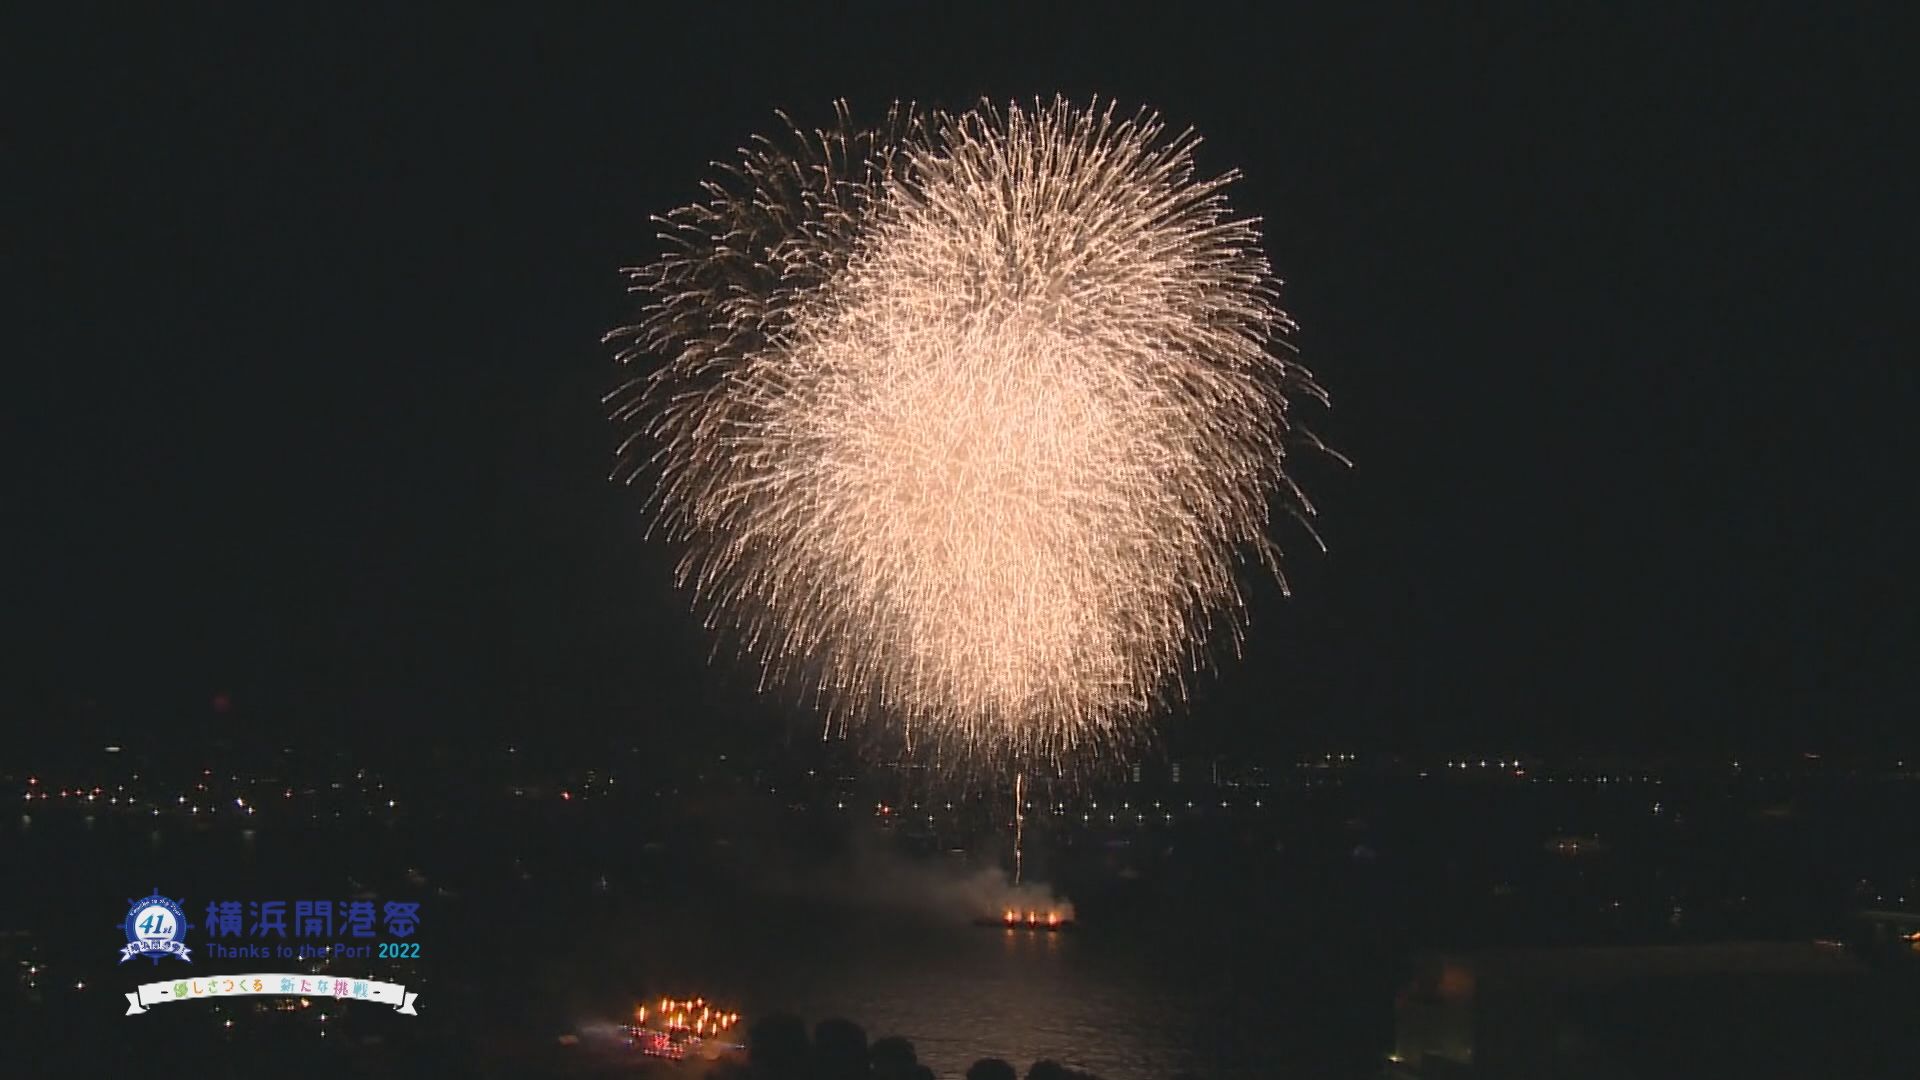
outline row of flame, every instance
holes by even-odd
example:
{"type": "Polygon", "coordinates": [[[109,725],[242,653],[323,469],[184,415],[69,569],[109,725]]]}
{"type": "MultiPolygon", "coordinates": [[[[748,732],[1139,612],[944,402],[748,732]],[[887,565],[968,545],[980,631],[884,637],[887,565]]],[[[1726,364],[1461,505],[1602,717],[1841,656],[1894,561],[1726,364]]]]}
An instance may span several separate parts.
{"type": "MultiPolygon", "coordinates": [[[[677,1001],[670,998],[662,998],[657,1003],[657,1008],[653,1013],[655,1026],[671,1031],[681,1030],[703,1035],[717,1034],[739,1021],[739,1013],[716,1011],[701,998],[677,1001]]],[[[647,1005],[639,1005],[635,1012],[636,1023],[647,1024],[650,1015],[647,1005]]]]}
{"type": "MultiPolygon", "coordinates": [[[[1051,926],[1058,926],[1061,920],[1058,912],[1048,911],[1043,917],[1039,912],[1029,911],[1025,913],[1024,921],[1025,925],[1032,926],[1042,925],[1051,926]]],[[[1021,921],[1020,914],[1010,908],[1003,912],[1003,922],[1009,926],[1020,925],[1021,921]]]]}

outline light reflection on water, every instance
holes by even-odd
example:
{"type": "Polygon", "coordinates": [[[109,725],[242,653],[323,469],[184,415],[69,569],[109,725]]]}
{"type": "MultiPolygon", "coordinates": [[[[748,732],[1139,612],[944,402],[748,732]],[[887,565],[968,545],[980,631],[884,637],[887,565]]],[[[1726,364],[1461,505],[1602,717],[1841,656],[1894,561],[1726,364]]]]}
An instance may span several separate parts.
{"type": "MultiPolygon", "coordinates": [[[[1052,933],[855,918],[785,911],[771,905],[756,919],[725,927],[684,913],[669,917],[674,931],[660,935],[646,923],[603,949],[641,993],[696,992],[739,1003],[751,1018],[778,1011],[795,1013],[811,1024],[832,1016],[853,1019],[874,1039],[895,1034],[912,1040],[921,1060],[942,1076],[958,1076],[979,1057],[1002,1057],[1024,1070],[1035,1060],[1050,1058],[1110,1080],[1162,1080],[1188,1070],[1220,1080],[1276,1076],[1271,1062],[1226,1060],[1214,1034],[1214,1017],[1235,1009],[1234,988],[1131,941],[1084,931],[1052,933]]],[[[1260,988],[1242,985],[1240,993],[1260,996],[1260,988]]]]}
{"type": "MultiPolygon", "coordinates": [[[[470,922],[512,899],[511,922],[538,975],[509,989],[517,1010],[530,1013],[535,1003],[556,1007],[555,1030],[536,1033],[550,1043],[562,1024],[616,1020],[640,995],[699,994],[734,1004],[751,1020],[776,1012],[796,1013],[809,1024],[840,1016],[863,1026],[870,1039],[903,1035],[939,1076],[958,1077],[979,1057],[1002,1057],[1024,1071],[1035,1060],[1051,1058],[1110,1080],[1166,1080],[1186,1070],[1210,1080],[1274,1080],[1307,1075],[1275,1064],[1318,1039],[1313,1020],[1296,1018],[1303,984],[1282,974],[1293,961],[1248,942],[1221,938],[1201,919],[1191,925],[1127,930],[1094,926],[1056,933],[986,927],[745,895],[692,898],[683,883],[651,877],[637,867],[607,869],[611,890],[596,889],[597,866],[563,888],[544,870],[523,882],[505,851],[493,852],[500,900],[467,900],[470,922]]],[[[375,863],[423,866],[439,885],[437,861],[410,844],[377,849],[362,835],[350,840],[284,836],[272,830],[208,829],[188,823],[121,828],[111,820],[89,838],[99,852],[67,867],[58,889],[22,900],[31,909],[97,895],[120,897],[130,877],[202,896],[292,896],[309,887],[335,888],[355,874],[384,894],[413,891],[396,868],[381,876],[375,863]]],[[[14,845],[44,861],[85,831],[71,822],[20,822],[14,845]]],[[[493,971],[492,946],[467,948],[428,929],[428,940],[493,971]]],[[[426,911],[448,927],[460,911],[437,897],[426,911]]]]}

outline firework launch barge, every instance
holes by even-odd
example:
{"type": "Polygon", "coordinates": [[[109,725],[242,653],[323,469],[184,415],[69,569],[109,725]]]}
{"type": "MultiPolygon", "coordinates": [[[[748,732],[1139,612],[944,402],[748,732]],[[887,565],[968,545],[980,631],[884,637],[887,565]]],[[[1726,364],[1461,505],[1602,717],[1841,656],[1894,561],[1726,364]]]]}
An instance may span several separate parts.
{"type": "Polygon", "coordinates": [[[982,917],[973,921],[976,926],[1009,930],[1041,932],[1062,932],[1073,928],[1075,922],[1058,911],[1032,911],[1020,912],[1008,908],[997,918],[982,917]]]}
{"type": "Polygon", "coordinates": [[[625,1026],[624,1031],[629,1046],[647,1056],[671,1060],[706,1059],[743,1048],[722,1038],[722,1034],[734,1028],[740,1018],[738,1013],[719,1010],[702,998],[683,1000],[663,998],[653,1004],[636,1007],[632,1023],[625,1026]]]}

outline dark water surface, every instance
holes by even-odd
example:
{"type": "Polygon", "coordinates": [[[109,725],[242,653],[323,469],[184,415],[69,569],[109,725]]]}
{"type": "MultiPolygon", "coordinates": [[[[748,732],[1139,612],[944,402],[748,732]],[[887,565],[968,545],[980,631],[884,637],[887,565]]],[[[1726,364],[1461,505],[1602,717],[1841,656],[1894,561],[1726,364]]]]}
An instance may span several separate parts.
{"type": "MultiPolygon", "coordinates": [[[[124,1018],[121,994],[154,973],[114,964],[127,900],[154,889],[182,900],[195,924],[211,899],[347,899],[351,879],[381,898],[420,901],[422,960],[404,973],[378,961],[346,963],[361,977],[404,979],[421,990],[419,1022],[365,1007],[350,1017],[360,1033],[407,1035],[412,1023],[489,1047],[552,1046],[558,1034],[617,1021],[637,1001],[664,995],[703,995],[753,1017],[784,1010],[813,1023],[832,1016],[852,1019],[874,1037],[905,1035],[939,1077],[958,1076],[977,1058],[996,1055],[1021,1065],[1049,1057],[1113,1080],[1152,1080],[1188,1072],[1218,1080],[1375,1074],[1391,987],[1355,963],[1341,935],[1276,909],[1268,919],[1201,905],[1169,913],[1087,918],[1071,932],[1039,934],[969,926],[947,910],[929,910],[841,887],[832,901],[787,884],[770,887],[706,857],[644,850],[610,830],[603,834],[461,826],[309,825],[246,829],[236,820],[210,828],[187,822],[41,815],[4,831],[9,882],[0,928],[28,930],[60,979],[91,980],[102,1033],[138,1039],[146,1027],[193,1022],[178,1012],[124,1018]]],[[[234,973],[275,968],[258,961],[215,961],[202,953],[195,972],[234,973]]]]}
{"type": "Polygon", "coordinates": [[[1172,1076],[1184,1070],[1217,1077],[1273,1076],[1275,1063],[1300,1053],[1306,1011],[1288,999],[1308,991],[1278,970],[1255,971],[1231,941],[1094,930],[1055,934],[938,925],[901,916],[858,917],[802,906],[771,905],[721,920],[678,919],[586,941],[578,958],[557,964],[560,973],[610,961],[616,970],[671,986],[711,987],[710,993],[736,995],[751,1016],[782,1009],[809,1018],[852,1017],[874,1035],[905,1035],[940,1075],[956,1075],[979,1056],[996,1056],[1023,1063],[1050,1057],[1113,1080],[1172,1076]]]}

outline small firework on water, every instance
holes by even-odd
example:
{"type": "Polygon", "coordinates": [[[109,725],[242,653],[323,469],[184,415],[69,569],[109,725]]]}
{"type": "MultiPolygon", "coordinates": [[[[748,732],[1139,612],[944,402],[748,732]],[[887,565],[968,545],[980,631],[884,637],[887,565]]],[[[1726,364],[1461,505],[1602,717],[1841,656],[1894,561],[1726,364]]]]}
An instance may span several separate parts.
{"type": "Polygon", "coordinates": [[[1074,904],[1070,901],[1057,897],[1045,899],[1030,892],[1023,896],[1009,896],[998,910],[990,909],[972,920],[976,927],[1021,931],[1055,932],[1074,929],[1076,925],[1074,904]]]}
{"type": "Polygon", "coordinates": [[[1009,930],[1059,931],[1071,928],[1073,921],[1057,909],[1020,909],[1008,908],[1003,911],[998,921],[980,920],[981,925],[997,925],[1009,930]]]}
{"type": "Polygon", "coordinates": [[[707,619],[761,665],[764,683],[788,686],[822,707],[827,724],[900,746],[946,771],[1075,773],[1142,742],[1155,709],[1181,697],[1215,641],[1237,644],[1244,625],[1243,564],[1280,574],[1275,512],[1307,523],[1315,509],[1286,470],[1293,447],[1326,449],[1293,415],[1297,402],[1327,397],[1294,355],[1256,221],[1230,213],[1223,192],[1234,176],[1198,177],[1192,132],[1169,136],[1160,118],[1056,101],[1030,108],[983,105],[957,115],[896,107],[876,129],[838,128],[753,142],[698,203],[666,216],[668,253],[629,274],[648,305],[638,323],[615,332],[623,361],[650,365],[611,399],[614,419],[629,430],[617,476],[653,476],[656,524],[685,549],[678,573],[707,619]]]}
{"type": "Polygon", "coordinates": [[[720,1009],[703,998],[679,999],[663,998],[636,1006],[628,1031],[636,1048],[649,1055],[678,1058],[683,1057],[702,1041],[717,1039],[736,1025],[741,1018],[738,1013],[720,1009]]]}
{"type": "Polygon", "coordinates": [[[738,1022],[740,1014],[719,1009],[702,998],[679,1000],[663,997],[650,1005],[644,1004],[637,1007],[635,1013],[635,1024],[669,1032],[682,1031],[704,1036],[711,1036],[726,1030],[738,1022]]]}

